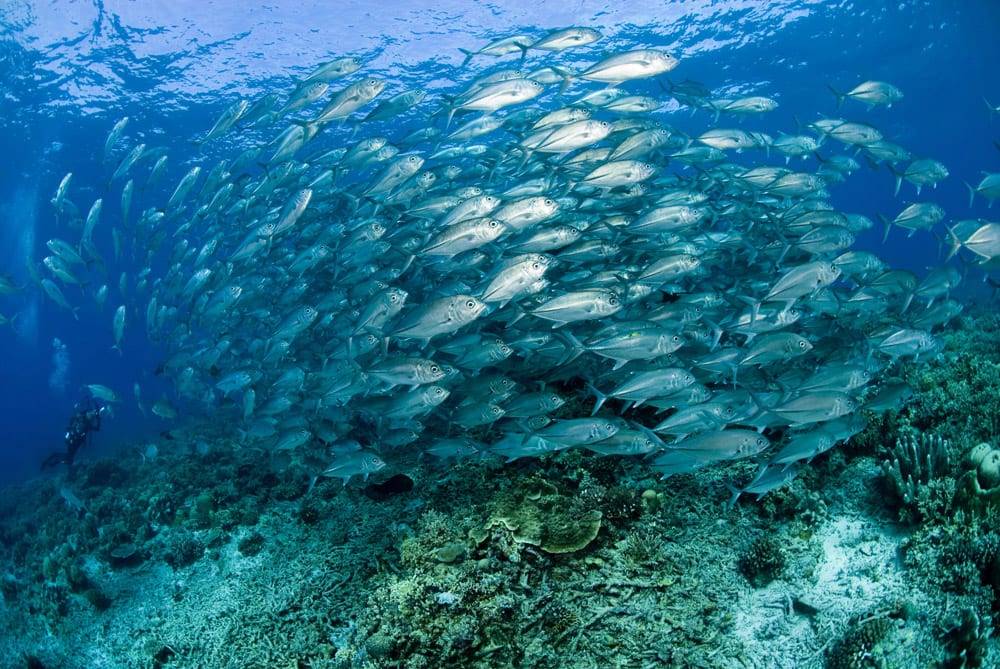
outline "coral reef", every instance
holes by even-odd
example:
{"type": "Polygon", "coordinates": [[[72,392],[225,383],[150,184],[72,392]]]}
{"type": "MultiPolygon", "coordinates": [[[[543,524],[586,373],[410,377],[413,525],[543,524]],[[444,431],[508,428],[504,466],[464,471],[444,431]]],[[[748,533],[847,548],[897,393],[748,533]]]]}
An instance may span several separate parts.
{"type": "MultiPolygon", "coordinates": [[[[222,438],[208,425],[172,431],[151,460],[130,449],[115,459],[79,461],[73,482],[48,478],[0,491],[0,628],[8,642],[5,666],[94,667],[232,666],[333,668],[534,666],[543,669],[571,666],[755,666],[844,667],[895,666],[988,667],[1000,660],[993,624],[1000,601],[1000,542],[996,442],[961,429],[957,415],[938,422],[919,402],[869,427],[858,443],[822,454],[787,487],[728,509],[724,483],[747,478],[755,466],[745,462],[659,480],[640,459],[597,457],[573,450],[507,464],[498,460],[438,462],[397,453],[395,470],[364,484],[321,479],[310,491],[308,472],[285,468],[276,474],[263,453],[214,447],[222,438]],[[68,507],[59,491],[67,484],[86,510],[68,507]]],[[[981,350],[976,355],[990,364],[1000,353],[981,350]]]]}
{"type": "Polygon", "coordinates": [[[1000,362],[997,358],[997,352],[1000,348],[1000,330],[997,315],[987,309],[956,319],[955,325],[942,335],[946,345],[944,353],[920,369],[912,371],[908,380],[916,391],[906,411],[908,421],[919,431],[936,433],[957,444],[970,445],[983,441],[996,442],[1000,437],[1000,362]]]}
{"type": "Polygon", "coordinates": [[[978,614],[971,608],[963,608],[957,614],[953,622],[947,627],[946,636],[952,656],[945,666],[956,669],[977,669],[984,666],[988,655],[990,639],[993,635],[992,616],[978,614]]]}
{"type": "Polygon", "coordinates": [[[583,549],[595,539],[601,527],[602,512],[598,509],[588,507],[586,498],[561,495],[556,487],[540,479],[531,479],[498,496],[493,505],[494,509],[485,526],[477,533],[477,537],[485,537],[490,528],[500,525],[510,531],[512,539],[517,543],[537,546],[549,554],[571,553],[583,549]]]}
{"type": "Polygon", "coordinates": [[[762,587],[778,576],[785,566],[786,560],[783,549],[779,541],[774,536],[763,536],[756,539],[740,556],[738,560],[739,571],[756,587],[762,587]]]}
{"type": "Polygon", "coordinates": [[[916,435],[907,433],[898,438],[887,459],[883,461],[882,467],[890,488],[902,503],[901,518],[913,523],[922,518],[940,517],[948,511],[950,500],[954,493],[954,481],[949,476],[951,469],[950,453],[952,448],[948,440],[934,435],[924,434],[916,435]]]}
{"type": "Polygon", "coordinates": [[[864,619],[852,625],[844,635],[833,644],[826,658],[825,669],[875,669],[884,665],[884,652],[881,645],[893,628],[893,622],[886,617],[878,616],[864,619]]]}
{"type": "Polygon", "coordinates": [[[957,484],[956,503],[969,513],[981,516],[996,517],[1000,510],[1000,450],[987,443],[983,442],[971,448],[962,460],[964,471],[957,484]]]}

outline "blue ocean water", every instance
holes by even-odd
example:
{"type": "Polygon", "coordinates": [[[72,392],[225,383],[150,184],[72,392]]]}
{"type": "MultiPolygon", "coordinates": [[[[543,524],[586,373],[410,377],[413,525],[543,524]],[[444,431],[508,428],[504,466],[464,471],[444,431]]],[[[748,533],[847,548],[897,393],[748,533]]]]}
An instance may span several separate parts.
{"type": "MultiPolygon", "coordinates": [[[[105,198],[95,238],[106,259],[112,257],[110,229],[120,224],[121,181],[106,185],[122,150],[141,141],[169,155],[169,171],[152,192],[137,194],[131,216],[137,216],[143,201],[164,201],[179,178],[195,163],[207,167],[241,149],[238,133],[199,148],[193,143],[237,97],[255,99],[271,91],[284,95],[320,62],[349,55],[365,60],[364,72],[391,82],[393,92],[423,86],[431,96],[458,92],[471,73],[457,80],[462,48],[475,49],[498,37],[573,25],[596,27],[605,38],[592,48],[558,54],[565,67],[584,66],[606,53],[640,47],[664,48],[682,61],[669,80],[703,82],[716,96],[765,95],[779,101],[780,108],[762,117],[722,123],[778,135],[827,115],[870,123],[918,157],[936,158],[948,167],[951,176],[918,199],[940,203],[951,221],[997,215],[979,198],[970,208],[964,181],[977,182],[981,171],[1000,170],[1000,124],[983,101],[999,105],[1000,6],[992,2],[631,2],[456,2],[380,4],[279,2],[235,11],[230,3],[181,2],[165,3],[98,2],[9,2],[0,8],[0,187],[0,271],[27,288],[13,295],[0,295],[0,314],[15,321],[0,327],[0,478],[13,481],[34,474],[42,457],[61,446],[62,433],[84,384],[101,383],[124,398],[95,440],[92,455],[111,452],[169,427],[160,417],[141,414],[131,396],[134,383],[141,385],[144,406],[172,392],[171,381],[156,373],[163,345],[146,337],[140,318],[130,318],[120,354],[112,349],[112,315],[117,304],[126,304],[133,316],[146,313],[142,298],[116,290],[124,271],[129,286],[145,267],[108,264],[109,299],[102,309],[75,286],[62,286],[69,300],[80,307],[78,321],[30,283],[25,258],[39,263],[52,236],[76,241],[80,230],[57,218],[50,202],[63,175],[73,171],[70,197],[84,216],[94,198],[105,198]],[[892,108],[871,109],[849,101],[839,110],[828,85],[844,90],[867,78],[889,81],[906,93],[892,108]],[[131,119],[115,157],[102,165],[105,137],[122,115],[131,119]],[[66,348],[55,356],[54,340],[66,348]]],[[[909,183],[894,197],[894,178],[885,167],[865,168],[832,190],[832,203],[846,211],[892,217],[918,196],[909,183]]],[[[873,250],[893,266],[921,273],[941,262],[935,237],[892,230],[885,244],[880,226],[861,237],[857,247],[873,250]]],[[[667,107],[662,113],[678,129],[699,132],[713,124],[709,114],[667,107]]],[[[963,288],[965,299],[989,299],[981,271],[971,268],[963,288]]],[[[476,57],[475,69],[515,65],[517,53],[502,58],[476,57]]],[[[630,82],[633,93],[660,94],[659,81],[630,82]]],[[[164,276],[168,268],[158,259],[150,274],[164,276]]],[[[549,56],[531,54],[532,64],[549,56]]]]}

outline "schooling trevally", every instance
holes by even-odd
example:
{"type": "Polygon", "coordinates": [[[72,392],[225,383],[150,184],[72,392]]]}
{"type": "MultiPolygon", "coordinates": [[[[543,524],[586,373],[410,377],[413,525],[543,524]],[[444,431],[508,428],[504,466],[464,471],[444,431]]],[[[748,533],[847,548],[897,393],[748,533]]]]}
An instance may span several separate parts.
{"type": "MultiPolygon", "coordinates": [[[[364,60],[348,56],[328,61],[256,99],[233,96],[186,152],[156,149],[138,119],[119,119],[105,140],[109,194],[75,193],[69,172],[54,189],[54,211],[73,225],[48,242],[45,261],[28,263],[36,285],[71,313],[113,299],[111,342],[115,348],[143,331],[165,348],[161,369],[173,382],[173,392],[151,406],[166,421],[197,407],[222,415],[242,442],[281,453],[280,462],[304,476],[362,477],[391,464],[402,452],[427,452],[442,457],[535,457],[576,447],[614,458],[646,456],[650,469],[667,476],[734,459],[755,458],[764,463],[760,477],[738,491],[762,494],[791,480],[800,465],[849,436],[867,397],[879,409],[901,406],[908,396],[888,382],[887,365],[920,364],[941,345],[934,333],[961,309],[949,296],[964,275],[938,267],[925,280],[893,269],[880,254],[853,248],[872,220],[834,204],[834,192],[864,164],[885,165],[917,191],[949,178],[948,168],[930,156],[914,156],[863,111],[903,99],[895,85],[873,79],[841,91],[796,128],[772,119],[782,92],[743,85],[738,95],[717,96],[702,82],[667,80],[685,64],[660,45],[645,43],[604,50],[601,33],[585,25],[508,35],[458,53],[446,90],[416,73],[405,82],[366,72],[364,60]],[[122,203],[120,216],[102,205],[112,195],[122,203]],[[83,216],[73,197],[94,202],[83,216]]],[[[948,240],[965,261],[990,267],[1000,255],[996,223],[971,219],[952,223],[927,189],[919,202],[902,201],[886,228],[948,240]]],[[[997,199],[994,174],[969,187],[971,198],[997,199]]]]}

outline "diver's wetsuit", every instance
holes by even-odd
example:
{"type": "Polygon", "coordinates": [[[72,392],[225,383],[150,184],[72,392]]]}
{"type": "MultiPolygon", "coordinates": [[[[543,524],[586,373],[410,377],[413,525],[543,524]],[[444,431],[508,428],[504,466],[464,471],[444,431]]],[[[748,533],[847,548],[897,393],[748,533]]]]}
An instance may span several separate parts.
{"type": "Polygon", "coordinates": [[[92,400],[82,405],[78,403],[76,412],[69,422],[64,439],[66,446],[66,451],[53,453],[42,462],[41,469],[64,463],[71,469],[76,453],[83,444],[89,440],[92,432],[100,430],[101,418],[104,407],[98,402],[92,400]]]}

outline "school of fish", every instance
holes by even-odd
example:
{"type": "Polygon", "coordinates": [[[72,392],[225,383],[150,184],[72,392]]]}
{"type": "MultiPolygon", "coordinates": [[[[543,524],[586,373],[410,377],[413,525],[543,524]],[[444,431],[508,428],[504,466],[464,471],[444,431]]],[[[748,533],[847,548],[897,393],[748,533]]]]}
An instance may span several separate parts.
{"type": "MultiPolygon", "coordinates": [[[[116,123],[103,147],[109,187],[85,212],[72,202],[72,173],[63,178],[51,200],[58,216],[81,229],[79,240],[50,239],[44,259],[28,261],[32,280],[54,303],[76,315],[83,305],[68,296],[82,294],[101,307],[111,301],[110,344],[121,353],[132,338],[149,337],[165,350],[160,372],[172,379],[174,395],[157,400],[151,410],[168,421],[203,406],[214,420],[230,421],[243,446],[268,450],[276,465],[345,480],[368,475],[416,451],[440,458],[500,457],[511,460],[580,447],[602,456],[633,456],[664,477],[746,457],[762,463],[758,478],[733,494],[762,494],[790,480],[803,464],[865,428],[861,410],[898,408],[910,395],[898,369],[939,351],[938,329],[962,309],[949,295],[963,274],[947,261],[923,277],[891,268],[874,253],[852,249],[857,233],[874,225],[865,215],[832,207],[829,190],[867,164],[887,167],[918,194],[949,176],[944,164],[911,154],[866,122],[822,116],[789,135],[743,130],[743,119],[765,115],[779,105],[767,96],[719,99],[704,85],[667,76],[683,64],[659,48],[641,48],[593,58],[585,69],[566,67],[563,53],[590,54],[602,34],[586,27],[501,38],[465,55],[449,94],[437,97],[365,74],[362,60],[347,57],[324,63],[288,92],[233,102],[187,156],[169,154],[148,139],[128,142],[129,118],[116,123]],[[210,163],[205,157],[222,141],[239,149],[210,163]]],[[[941,207],[923,198],[883,224],[945,244],[946,252],[990,271],[1000,262],[1000,222],[950,221],[941,207]]],[[[838,115],[901,101],[903,93],[886,82],[868,81],[836,95],[838,115]]],[[[1000,173],[968,186],[971,198],[1000,198],[1000,173]]],[[[99,386],[101,395],[120,401],[114,390],[99,386]]],[[[8,279],[0,292],[18,290],[8,279]]]]}

